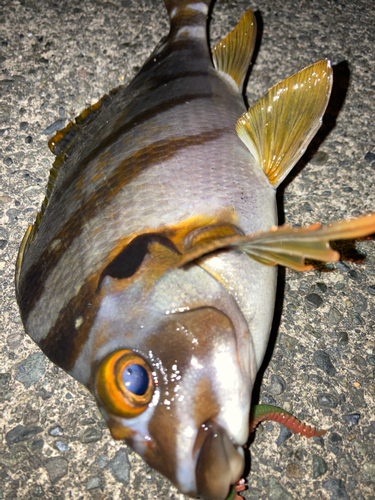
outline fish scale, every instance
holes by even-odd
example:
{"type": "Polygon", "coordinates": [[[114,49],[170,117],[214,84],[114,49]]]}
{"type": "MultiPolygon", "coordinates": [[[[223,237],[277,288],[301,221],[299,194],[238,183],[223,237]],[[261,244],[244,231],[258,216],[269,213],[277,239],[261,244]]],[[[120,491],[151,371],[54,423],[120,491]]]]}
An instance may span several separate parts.
{"type": "MultiPolygon", "coordinates": [[[[57,156],[51,172],[46,198],[36,221],[25,234],[16,263],[16,292],[25,329],[50,359],[87,386],[93,394],[114,438],[126,440],[150,465],[165,475],[185,494],[211,500],[224,500],[244,470],[244,446],[248,438],[252,387],[266,349],[273,316],[276,284],[276,264],[286,265],[298,271],[312,268],[305,260],[336,261],[340,256],[328,246],[330,240],[359,237],[375,231],[375,214],[323,227],[318,224],[305,228],[276,227],[276,188],[300,158],[321,124],[332,86],[332,69],[328,59],[314,64],[273,87],[262,99],[246,112],[242,96],[243,84],[254,48],[256,33],[255,15],[248,10],[233,31],[217,44],[211,58],[206,39],[206,19],[210,1],[165,0],[172,27],[129,86],[112,91],[51,139],[48,145],[57,156]]],[[[260,417],[292,422],[267,410],[260,417]]],[[[293,421],[294,430],[304,428],[293,421]]],[[[321,435],[311,428],[311,435],[321,435]]]]}
{"type": "MultiPolygon", "coordinates": [[[[152,56],[129,87],[116,93],[113,100],[95,121],[84,131],[81,143],[75,141],[65,153],[64,169],[58,177],[54,187],[54,195],[44,216],[41,231],[49,234],[49,241],[41,234],[40,238],[46,246],[42,254],[26,256],[36,260],[42,259],[46,268],[45,274],[38,273],[38,283],[33,284],[33,302],[41,292],[40,305],[35,305],[30,317],[25,318],[28,330],[38,332],[37,341],[42,341],[58,319],[61,311],[75,297],[89,274],[97,273],[114,244],[126,236],[165,226],[202,213],[214,214],[229,202],[242,217],[240,224],[248,234],[270,227],[277,221],[271,210],[265,211],[266,221],[261,213],[268,190],[269,204],[274,206],[273,190],[260,170],[257,177],[248,175],[249,155],[245,148],[235,141],[235,125],[239,116],[245,111],[242,96],[227,85],[212,67],[205,40],[192,46],[189,40],[178,40],[178,49],[170,53],[170,48],[152,56]],[[88,154],[82,152],[85,137],[91,135],[95,126],[99,128],[99,144],[88,154]],[[251,217],[246,217],[248,202],[241,208],[241,200],[229,179],[235,179],[251,201],[252,209],[251,217]],[[42,313],[53,298],[62,298],[48,321],[42,313]],[[56,239],[63,242],[64,252],[49,252],[49,247],[56,239]],[[99,241],[100,248],[96,249],[95,234],[105,229],[106,245],[99,241]],[[144,199],[156,198],[159,204],[151,210],[144,204],[144,199]],[[105,170],[105,177],[92,186],[91,178],[98,172],[105,170]],[[102,137],[99,118],[111,132],[102,137]],[[61,207],[68,207],[67,213],[61,214],[61,207]],[[65,290],[61,289],[61,282],[66,282],[65,290]],[[187,205],[181,204],[181,199],[187,200],[187,205]],[[46,283],[42,294],[41,284],[46,283]]],[[[25,259],[25,270],[29,262],[25,259]]]]}

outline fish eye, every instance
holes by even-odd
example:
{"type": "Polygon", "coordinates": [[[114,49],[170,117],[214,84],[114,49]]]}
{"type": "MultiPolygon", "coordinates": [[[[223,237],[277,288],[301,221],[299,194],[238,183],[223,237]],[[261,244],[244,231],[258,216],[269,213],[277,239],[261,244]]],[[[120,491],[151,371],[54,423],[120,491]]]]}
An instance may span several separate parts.
{"type": "Polygon", "coordinates": [[[126,418],[133,418],[140,414],[146,410],[152,398],[154,391],[154,383],[150,367],[144,359],[137,353],[133,351],[124,349],[111,354],[100,364],[96,377],[96,391],[100,401],[106,409],[119,416],[126,418]]]}
{"type": "Polygon", "coordinates": [[[122,379],[125,386],[130,392],[136,395],[140,396],[144,395],[147,390],[148,386],[149,380],[148,374],[146,370],[142,365],[138,364],[131,364],[126,367],[123,371],[122,375],[122,379]]]}

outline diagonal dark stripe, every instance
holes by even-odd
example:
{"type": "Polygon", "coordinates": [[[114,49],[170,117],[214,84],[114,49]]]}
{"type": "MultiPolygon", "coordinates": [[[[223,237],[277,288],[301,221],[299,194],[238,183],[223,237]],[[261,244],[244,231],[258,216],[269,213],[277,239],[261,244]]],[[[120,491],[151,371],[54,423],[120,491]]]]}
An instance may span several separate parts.
{"type": "MultiPolygon", "coordinates": [[[[173,140],[158,141],[153,144],[141,149],[118,165],[104,183],[90,197],[66,222],[55,238],[61,241],[61,245],[55,248],[49,243],[38,260],[30,268],[25,275],[20,277],[19,290],[19,303],[23,322],[26,323],[29,315],[36,303],[42,295],[46,281],[49,275],[58,265],[60,259],[73,243],[75,239],[81,232],[85,224],[107,206],[124,186],[139,175],[139,173],[157,163],[168,160],[183,149],[213,141],[228,133],[227,129],[220,128],[204,133],[173,140]]],[[[102,257],[104,263],[106,255],[102,257]]]]}
{"type": "MultiPolygon", "coordinates": [[[[115,131],[110,134],[95,147],[91,151],[86,157],[81,160],[70,176],[66,178],[57,191],[53,193],[55,204],[61,196],[71,184],[79,182],[79,175],[87,166],[90,162],[96,159],[106,150],[118,140],[120,136],[127,134],[136,127],[150,120],[161,113],[192,100],[208,98],[212,97],[211,90],[205,93],[199,94],[186,94],[177,98],[175,97],[162,101],[153,107],[149,107],[120,126],[115,131]]],[[[129,115],[129,109],[125,112],[129,115]]],[[[60,168],[64,168],[63,164],[60,168]]]]}

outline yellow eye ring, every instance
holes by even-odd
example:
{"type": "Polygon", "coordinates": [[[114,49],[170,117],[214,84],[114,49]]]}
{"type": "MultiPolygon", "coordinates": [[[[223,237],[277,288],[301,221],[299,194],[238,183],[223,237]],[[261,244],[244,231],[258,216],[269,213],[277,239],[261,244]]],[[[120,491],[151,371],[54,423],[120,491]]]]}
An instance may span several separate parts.
{"type": "Polygon", "coordinates": [[[154,384],[150,367],[143,358],[133,351],[124,349],[113,353],[106,358],[101,364],[96,375],[96,386],[97,394],[104,407],[114,414],[126,418],[133,418],[145,411],[151,401],[154,391],[154,384]]]}

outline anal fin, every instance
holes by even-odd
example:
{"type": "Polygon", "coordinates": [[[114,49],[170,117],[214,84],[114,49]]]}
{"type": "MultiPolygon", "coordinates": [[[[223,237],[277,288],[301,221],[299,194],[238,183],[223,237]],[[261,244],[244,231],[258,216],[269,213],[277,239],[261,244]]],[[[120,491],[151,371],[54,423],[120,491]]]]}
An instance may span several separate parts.
{"type": "Polygon", "coordinates": [[[212,54],[214,66],[219,73],[229,76],[240,92],[242,92],[243,83],[250,64],[255,45],[256,35],[256,19],[252,10],[248,10],[242,17],[235,29],[228,34],[225,38],[217,43],[212,54]]]}
{"type": "Polygon", "coordinates": [[[329,60],[325,59],[310,66],[277,84],[239,119],[236,129],[239,136],[258,162],[273,186],[278,186],[301,157],[322,123],[322,118],[329,100],[332,84],[332,68],[329,60]]]}

